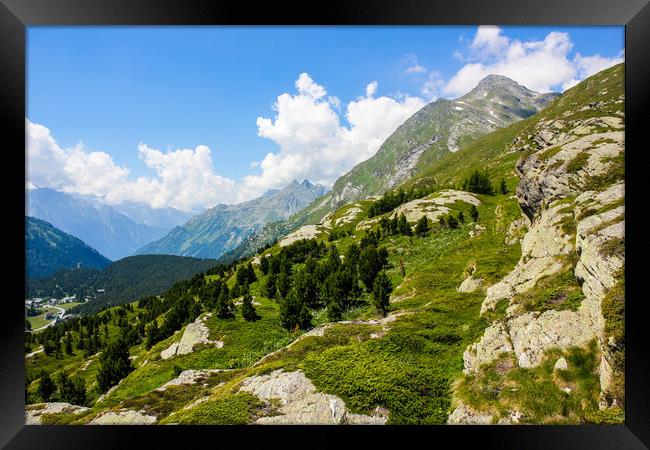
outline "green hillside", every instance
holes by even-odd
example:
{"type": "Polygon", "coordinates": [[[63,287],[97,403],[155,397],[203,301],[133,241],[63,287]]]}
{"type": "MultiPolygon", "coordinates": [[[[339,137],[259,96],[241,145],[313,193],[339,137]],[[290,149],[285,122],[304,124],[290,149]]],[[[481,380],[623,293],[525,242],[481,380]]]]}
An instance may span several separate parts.
{"type": "Polygon", "coordinates": [[[112,263],[102,270],[82,268],[62,270],[49,277],[30,281],[26,287],[26,294],[29,298],[36,297],[50,297],[59,298],[69,295],[75,295],[80,299],[91,297],[90,301],[82,304],[70,311],[72,313],[86,313],[95,312],[105,308],[126,303],[142,297],[160,294],[177,282],[191,277],[198,273],[203,272],[215,266],[215,260],[166,255],[139,255],[125,258],[112,263]]]}
{"type": "Polygon", "coordinates": [[[112,262],[79,239],[56,228],[47,222],[26,215],[25,220],[26,276],[31,279],[45,277],[59,270],[72,267],[97,268],[104,268],[112,262]]]}
{"type": "Polygon", "coordinates": [[[340,424],[443,424],[447,423],[556,424],[622,423],[625,399],[623,370],[624,352],[623,301],[624,275],[623,66],[618,65],[586,79],[536,115],[485,136],[436,160],[380,198],[349,202],[314,224],[298,228],[250,257],[221,266],[177,284],[159,296],[66,322],[29,337],[31,351],[44,344],[48,351],[26,357],[27,423],[268,424],[297,423],[340,424]],[[62,372],[85,388],[86,400],[77,403],[61,381],[43,396],[43,368],[56,381],[62,372]],[[75,405],[56,412],[43,402],[67,401],[75,405]]]}

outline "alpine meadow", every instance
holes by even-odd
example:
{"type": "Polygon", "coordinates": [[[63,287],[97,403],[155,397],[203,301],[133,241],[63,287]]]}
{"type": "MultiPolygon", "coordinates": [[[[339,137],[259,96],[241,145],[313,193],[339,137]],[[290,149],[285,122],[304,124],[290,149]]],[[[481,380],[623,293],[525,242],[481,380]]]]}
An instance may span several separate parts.
{"type": "MultiPolygon", "coordinates": [[[[107,102],[103,117],[91,118],[71,115],[65,128],[46,107],[35,101],[26,120],[25,415],[26,424],[623,424],[625,410],[625,114],[622,32],[598,27],[550,30],[505,27],[344,29],[105,31],[101,40],[89,30],[35,30],[30,57],[36,61],[50,48],[106,68],[69,39],[88,32],[89,48],[98,43],[120,50],[134,42],[133,61],[120,54],[121,78],[107,81],[106,92],[92,94],[93,102],[107,102]],[[197,73],[154,74],[150,84],[140,85],[129,64],[138,59],[137,50],[167,45],[179,65],[195,61],[197,73]],[[142,92],[143,117],[124,111],[133,107],[124,100],[132,88],[142,92]],[[258,44],[268,51],[289,52],[276,62],[251,50],[258,44]],[[246,55],[248,69],[258,73],[265,64],[263,82],[254,80],[240,65],[246,55]],[[241,62],[224,43],[241,38],[241,62]],[[325,62],[299,51],[311,41],[325,62]],[[202,58],[192,39],[210,42],[202,58]],[[350,74],[335,74],[328,64],[337,64],[350,74]],[[174,94],[174,76],[187,82],[174,94]],[[422,44],[418,33],[428,33],[428,47],[422,44]]],[[[34,79],[27,79],[34,99],[51,83],[34,62],[34,79]]],[[[83,86],[101,92],[100,83],[83,86]]],[[[146,65],[161,52],[146,55],[146,65]]]]}

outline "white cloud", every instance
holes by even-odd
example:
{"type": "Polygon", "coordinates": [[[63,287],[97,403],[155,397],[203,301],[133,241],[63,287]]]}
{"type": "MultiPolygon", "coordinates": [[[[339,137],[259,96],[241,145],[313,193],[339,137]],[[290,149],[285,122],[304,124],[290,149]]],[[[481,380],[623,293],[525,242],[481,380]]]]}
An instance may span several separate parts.
{"type": "Polygon", "coordinates": [[[500,28],[481,26],[469,45],[467,45],[463,53],[456,52],[456,57],[468,62],[442,87],[442,93],[453,98],[467,93],[484,77],[491,74],[504,75],[537,92],[547,92],[559,87],[565,89],[598,71],[622,61],[622,55],[612,58],[604,58],[598,55],[584,57],[578,54],[570,60],[569,54],[573,46],[568,34],[561,32],[551,32],[541,41],[528,41],[512,40],[504,35],[500,28]]]}
{"type": "Polygon", "coordinates": [[[405,56],[404,61],[409,66],[405,69],[405,73],[410,74],[417,74],[426,73],[427,69],[423,66],[419,64],[418,59],[416,54],[410,53],[405,56]]]}
{"type": "Polygon", "coordinates": [[[341,124],[341,118],[332,108],[332,103],[324,99],[327,93],[324,87],[317,84],[304,72],[296,81],[297,94],[284,93],[278,97],[273,107],[276,114],[274,119],[259,117],[257,121],[259,136],[272,140],[280,147],[278,153],[268,153],[260,164],[261,174],[244,177],[242,191],[246,195],[259,194],[270,188],[282,187],[294,179],[306,178],[329,186],[340,176],[357,164],[373,156],[383,141],[402,123],[425,104],[421,99],[409,96],[399,99],[383,96],[375,97],[379,83],[373,81],[366,86],[365,96],[349,102],[345,108],[345,117],[350,126],[341,124]]]}
{"type": "Polygon", "coordinates": [[[186,211],[209,207],[221,201],[228,201],[236,197],[235,182],[214,173],[210,148],[201,145],[193,149],[181,149],[164,153],[141,143],[138,147],[140,157],[148,167],[156,172],[156,177],[138,177],[135,181],[128,179],[129,169],[116,164],[108,153],[97,151],[90,151],[81,144],[69,149],[61,148],[46,127],[26,120],[27,140],[27,184],[53,188],[67,192],[100,197],[110,204],[116,204],[127,200],[146,203],[155,208],[171,206],[186,211]]]}
{"type": "Polygon", "coordinates": [[[428,74],[427,79],[422,86],[421,91],[422,94],[427,100],[432,101],[437,99],[440,93],[441,88],[445,85],[444,81],[440,72],[432,70],[428,74]]]}

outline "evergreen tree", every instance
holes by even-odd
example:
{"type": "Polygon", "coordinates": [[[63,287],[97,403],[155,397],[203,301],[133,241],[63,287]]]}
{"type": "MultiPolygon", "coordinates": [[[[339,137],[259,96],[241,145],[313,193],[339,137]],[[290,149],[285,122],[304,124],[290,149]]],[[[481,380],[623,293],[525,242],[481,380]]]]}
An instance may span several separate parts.
{"type": "Polygon", "coordinates": [[[273,272],[269,272],[267,276],[266,281],[261,287],[261,295],[271,299],[276,297],[276,276],[273,272]]]}
{"type": "Polygon", "coordinates": [[[500,182],[500,186],[499,189],[500,193],[504,195],[508,193],[508,190],[507,185],[505,179],[502,178],[500,182]]]}
{"type": "Polygon", "coordinates": [[[378,312],[385,316],[389,303],[390,294],[392,291],[392,286],[390,280],[382,270],[377,276],[373,284],[373,295],[372,302],[378,312]]]}
{"type": "Polygon", "coordinates": [[[479,215],[478,209],[477,209],[475,205],[471,205],[470,210],[470,216],[474,222],[477,222],[479,215]]]}
{"type": "Polygon", "coordinates": [[[247,281],[249,285],[258,280],[251,262],[249,262],[246,268],[247,272],[247,281]]]}
{"type": "Polygon", "coordinates": [[[393,235],[398,233],[399,229],[399,225],[397,215],[394,215],[390,222],[390,234],[392,234],[393,235]]]}
{"type": "Polygon", "coordinates": [[[461,210],[458,214],[457,218],[458,222],[462,224],[465,223],[465,219],[464,215],[462,211],[461,210]]]}
{"type": "Polygon", "coordinates": [[[247,321],[255,321],[258,317],[253,303],[253,299],[249,289],[248,284],[246,284],[244,290],[245,292],[242,300],[242,304],[241,311],[243,318],[247,321]]]}
{"type": "Polygon", "coordinates": [[[405,216],[403,212],[402,214],[399,215],[398,222],[398,227],[399,233],[407,236],[411,236],[412,235],[412,231],[410,226],[407,221],[405,216]]]}
{"type": "Polygon", "coordinates": [[[451,229],[455,229],[458,228],[458,221],[454,216],[450,214],[447,219],[447,223],[448,225],[451,229]]]}
{"type": "Polygon", "coordinates": [[[369,292],[372,290],[375,278],[381,269],[381,262],[377,250],[372,246],[367,246],[363,248],[360,256],[358,269],[360,277],[369,292]]]}
{"type": "Polygon", "coordinates": [[[311,314],[306,304],[300,300],[294,288],[291,290],[286,297],[280,300],[280,315],[282,326],[289,330],[302,329],[307,329],[311,323],[311,314]]]}
{"type": "Polygon", "coordinates": [[[52,396],[55,390],[55,386],[48,372],[42,370],[41,376],[38,387],[38,393],[40,397],[44,402],[48,402],[52,396]]]}
{"type": "Polygon", "coordinates": [[[145,344],[147,351],[160,340],[160,331],[157,323],[157,319],[154,319],[153,322],[146,327],[146,333],[145,344]]]}
{"type": "Polygon", "coordinates": [[[248,279],[248,272],[246,267],[242,265],[240,265],[237,270],[236,275],[236,286],[240,286],[244,284],[248,279]]]}
{"type": "Polygon", "coordinates": [[[222,319],[232,317],[234,313],[234,306],[227,287],[224,283],[221,292],[217,300],[216,310],[215,312],[217,317],[222,319]]]}
{"type": "Polygon", "coordinates": [[[423,215],[418,221],[415,229],[415,233],[419,236],[422,237],[426,235],[428,233],[429,229],[429,223],[428,219],[426,215],[423,215]]]}
{"type": "Polygon", "coordinates": [[[261,256],[260,259],[260,271],[263,273],[261,274],[267,275],[269,270],[269,265],[268,258],[261,256]]]}
{"type": "Polygon", "coordinates": [[[311,308],[316,308],[318,301],[318,291],[315,279],[310,275],[305,267],[304,267],[297,270],[294,275],[293,278],[294,285],[298,296],[311,308]]]}
{"type": "Polygon", "coordinates": [[[129,349],[126,341],[121,337],[115,341],[107,345],[100,355],[100,367],[97,376],[97,380],[99,387],[101,393],[105,392],[129,374],[133,369],[129,356],[129,349]]]}
{"type": "Polygon", "coordinates": [[[482,172],[476,169],[469,177],[465,179],[462,186],[463,190],[475,193],[493,195],[494,193],[494,189],[487,174],[482,172]]]}
{"type": "Polygon", "coordinates": [[[72,379],[67,376],[63,371],[59,376],[57,382],[60,401],[83,406],[86,402],[86,390],[83,378],[79,377],[72,379]]]}
{"type": "Polygon", "coordinates": [[[66,336],[65,343],[65,353],[68,355],[72,355],[73,353],[72,340],[72,336],[70,332],[68,332],[66,336]]]}
{"type": "Polygon", "coordinates": [[[278,295],[283,298],[287,295],[291,287],[291,281],[289,273],[287,269],[283,265],[283,268],[277,278],[275,284],[278,295]]]}

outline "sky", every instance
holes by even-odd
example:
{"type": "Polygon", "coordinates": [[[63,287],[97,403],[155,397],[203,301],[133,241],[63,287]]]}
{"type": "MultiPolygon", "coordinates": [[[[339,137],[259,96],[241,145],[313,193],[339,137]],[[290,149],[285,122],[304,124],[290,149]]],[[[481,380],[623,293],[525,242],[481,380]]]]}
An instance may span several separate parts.
{"type": "Polygon", "coordinates": [[[27,27],[27,115],[26,119],[27,187],[49,187],[71,193],[96,196],[111,204],[127,201],[144,202],[155,208],[168,207],[197,212],[220,203],[237,203],[303,178],[328,186],[358,163],[372,157],[383,141],[403,122],[424,105],[439,98],[457,98],[472,89],[481,78],[493,73],[505,75],[533,90],[561,92],[596,72],[624,60],[624,27],[501,27],[495,26],[315,27],[27,27]]]}

